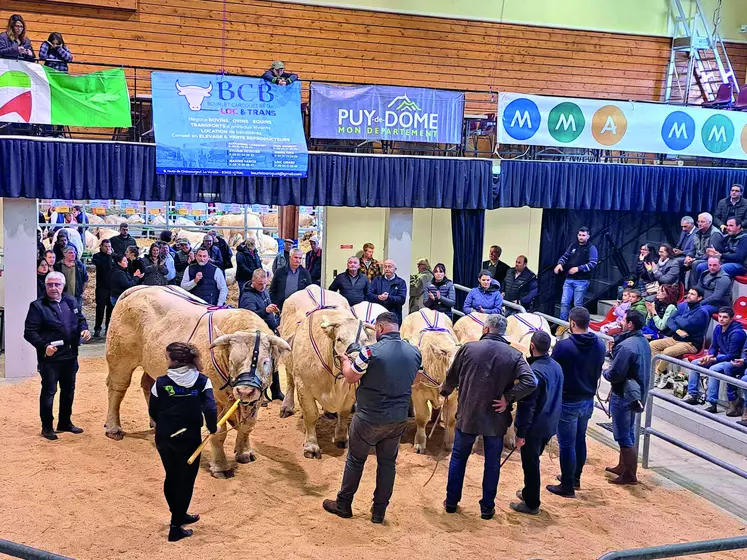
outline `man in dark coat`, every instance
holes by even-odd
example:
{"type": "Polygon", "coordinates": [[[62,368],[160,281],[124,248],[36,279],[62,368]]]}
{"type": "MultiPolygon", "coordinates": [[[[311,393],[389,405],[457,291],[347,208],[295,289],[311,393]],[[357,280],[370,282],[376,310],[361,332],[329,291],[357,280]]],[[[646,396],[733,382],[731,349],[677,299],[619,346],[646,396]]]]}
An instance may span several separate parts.
{"type": "Polygon", "coordinates": [[[493,314],[484,320],[483,335],[480,341],[467,344],[459,349],[440,389],[440,394],[446,398],[458,387],[459,393],[455,439],[450,462],[444,507],[447,513],[455,513],[461,498],[466,465],[477,435],[483,435],[485,464],[483,478],[483,495],[480,501],[482,519],[491,519],[495,512],[495,500],[500,473],[500,459],[503,447],[503,437],[512,421],[511,414],[512,403],[519,400],[535,390],[537,383],[531,369],[521,353],[510,346],[504,338],[507,323],[505,317],[493,314]]]}
{"type": "Polygon", "coordinates": [[[338,274],[330,285],[328,290],[339,292],[348,302],[351,307],[357,304],[367,300],[370,287],[368,279],[365,275],[360,273],[360,260],[357,256],[353,256],[347,259],[347,268],[345,272],[338,274]]]}
{"type": "Polygon", "coordinates": [[[524,474],[524,488],[517,493],[522,502],[509,504],[512,509],[520,513],[535,515],[540,513],[540,458],[548,442],[557,432],[562,406],[563,373],[560,365],[548,355],[551,342],[550,336],[541,330],[532,335],[530,346],[531,356],[528,360],[537,381],[537,389],[520,401],[517,406],[516,423],[516,445],[521,451],[522,467],[524,474]]]}
{"type": "Polygon", "coordinates": [[[250,237],[243,243],[237,247],[236,260],[236,280],[238,284],[240,293],[240,298],[244,291],[244,285],[248,282],[252,281],[254,271],[258,269],[262,269],[262,262],[259,254],[256,248],[256,243],[255,239],[250,237]]]}
{"type": "Polygon", "coordinates": [[[122,223],[119,227],[120,234],[110,238],[113,253],[120,254],[126,254],[126,249],[131,246],[137,248],[137,244],[135,239],[129,235],[129,225],[126,223],[122,223]]]}
{"type": "Polygon", "coordinates": [[[311,237],[310,242],[311,250],[305,254],[305,268],[309,273],[314,284],[321,285],[322,265],[322,251],[319,245],[318,237],[311,237]]]}
{"type": "Polygon", "coordinates": [[[489,250],[489,259],[482,263],[482,270],[487,270],[492,274],[492,278],[499,282],[501,289],[503,286],[505,277],[509,269],[509,265],[500,260],[502,253],[502,248],[497,245],[492,245],[489,250]]]}
{"type": "Polygon", "coordinates": [[[732,217],[736,218],[738,223],[743,224],[747,215],[747,200],[743,198],[744,188],[741,184],[733,184],[730,189],[730,196],[719,201],[715,212],[713,216],[713,225],[725,233],[727,220],[732,217]]]}
{"type": "Polygon", "coordinates": [[[224,272],[228,269],[233,268],[233,264],[232,260],[233,252],[224,238],[220,236],[216,230],[211,230],[209,233],[213,240],[214,245],[219,249],[221,256],[221,268],[224,272]]]}
{"type": "Polygon", "coordinates": [[[397,315],[401,325],[402,319],[402,308],[406,300],[407,290],[407,285],[403,279],[396,275],[397,267],[395,261],[391,259],[384,260],[384,274],[373,279],[369,290],[368,301],[379,304],[397,315]]]}
{"type": "Polygon", "coordinates": [[[616,338],[613,350],[613,359],[609,367],[603,374],[606,380],[611,383],[610,409],[614,438],[620,447],[618,466],[606,468],[606,471],[618,476],[608,482],[616,484],[637,484],[637,455],[635,443],[635,423],[636,414],[642,412],[648,391],[651,368],[651,353],[649,345],[641,330],[645,322],[644,315],[634,310],[629,310],[626,314],[623,333],[616,338]]]}
{"type": "Polygon", "coordinates": [[[96,288],[95,292],[96,308],[96,313],[94,331],[93,336],[97,338],[101,336],[101,329],[103,324],[108,328],[113,309],[110,292],[110,279],[113,265],[112,256],[112,250],[110,240],[106,239],[101,241],[99,252],[93,255],[90,262],[96,267],[96,288]]]}
{"type": "Polygon", "coordinates": [[[25,323],[24,337],[37,351],[38,367],[42,382],[40,399],[41,435],[46,439],[52,441],[58,439],[53,427],[53,404],[58,382],[61,390],[57,432],[69,432],[78,435],[84,431],[73,424],[71,418],[75,387],[76,374],[78,370],[78,348],[80,340],[89,341],[91,337],[83,312],[75,297],[64,293],[65,277],[60,271],[49,272],[45,279],[46,294],[30,304],[25,323]]]}
{"type": "Polygon", "coordinates": [[[508,301],[522,305],[525,309],[529,309],[538,292],[538,286],[536,274],[527,268],[527,257],[523,255],[519,255],[516,259],[514,268],[510,268],[505,276],[504,281],[501,285],[503,291],[504,301],[508,301]]]}
{"type": "Polygon", "coordinates": [[[289,264],[278,269],[272,281],[270,289],[270,297],[272,302],[276,304],[282,312],[284,301],[294,293],[304,289],[313,283],[307,270],[301,266],[303,255],[302,251],[296,248],[291,250],[289,258],[289,264]]]}

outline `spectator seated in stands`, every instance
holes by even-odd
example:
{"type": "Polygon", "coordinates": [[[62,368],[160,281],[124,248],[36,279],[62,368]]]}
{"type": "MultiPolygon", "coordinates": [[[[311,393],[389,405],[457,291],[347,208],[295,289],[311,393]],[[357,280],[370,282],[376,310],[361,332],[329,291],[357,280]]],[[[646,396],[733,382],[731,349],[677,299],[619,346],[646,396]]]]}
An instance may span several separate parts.
{"type": "Polygon", "coordinates": [[[488,270],[482,270],[478,276],[479,286],[471,290],[466,297],[462,312],[466,314],[473,312],[477,312],[489,314],[503,314],[503,301],[498,282],[494,280],[488,270]]]}
{"type": "Polygon", "coordinates": [[[297,74],[285,72],[283,61],[274,61],[271,66],[262,76],[263,79],[276,85],[283,86],[289,85],[298,80],[299,78],[297,74]]]}
{"type": "Polygon", "coordinates": [[[613,308],[614,321],[606,324],[601,327],[600,331],[605,334],[609,334],[610,331],[619,331],[624,323],[626,314],[631,305],[630,298],[630,294],[633,290],[629,288],[625,288],[622,293],[622,298],[613,308]]]}
{"type": "Polygon", "coordinates": [[[650,340],[656,340],[662,338],[671,336],[672,333],[667,326],[669,319],[676,313],[679,296],[679,291],[676,285],[661,285],[657,292],[655,302],[645,302],[647,313],[647,322],[642,331],[645,337],[650,340]]]}
{"type": "MultiPolygon", "coordinates": [[[[702,213],[698,215],[697,228],[694,237],[694,257],[685,256],[684,267],[689,270],[694,271],[700,263],[705,263],[708,257],[707,250],[712,247],[712,240],[714,235],[720,239],[721,235],[720,230],[713,225],[713,216],[709,213],[702,213]]],[[[688,287],[696,284],[698,280],[692,271],[688,283],[688,287]]]]}
{"type": "MultiPolygon", "coordinates": [[[[713,241],[713,248],[706,250],[709,256],[720,258],[722,271],[731,278],[744,274],[746,270],[744,264],[747,257],[747,237],[742,228],[742,223],[733,217],[727,220],[726,225],[727,235],[713,241]]],[[[702,263],[695,269],[697,278],[700,278],[707,267],[707,263],[702,263]]]]}
{"type": "Polygon", "coordinates": [[[339,292],[348,302],[351,307],[368,299],[370,284],[366,275],[360,272],[360,259],[356,256],[350,256],[347,261],[347,269],[342,273],[337,275],[333,281],[329,286],[329,290],[339,292]]]}
{"type": "Polygon", "coordinates": [[[49,35],[49,39],[41,44],[39,50],[39,60],[44,62],[46,66],[61,72],[68,72],[68,63],[73,61],[73,56],[71,52],[64,42],[62,34],[54,32],[49,35]]]}
{"type": "Polygon", "coordinates": [[[433,281],[427,287],[424,297],[424,306],[428,308],[441,312],[447,315],[450,319],[453,318],[452,308],[456,303],[455,289],[452,281],[447,278],[445,266],[443,263],[438,263],[433,269],[433,281]]]}
{"type": "Polygon", "coordinates": [[[703,290],[704,298],[701,305],[706,309],[709,315],[716,313],[721,307],[731,307],[732,302],[731,297],[732,279],[727,275],[723,271],[718,257],[709,257],[707,263],[708,270],[704,271],[698,280],[697,286],[703,290]]]}
{"type": "Polygon", "coordinates": [[[621,298],[623,288],[638,288],[645,292],[645,286],[648,275],[645,264],[655,264],[658,260],[657,248],[652,244],[644,244],[640,246],[638,255],[635,257],[635,261],[631,271],[633,271],[630,278],[624,282],[622,286],[618,289],[618,298],[621,298]]]}
{"type": "Polygon", "coordinates": [[[538,285],[536,275],[527,266],[527,257],[523,255],[519,255],[516,259],[514,268],[510,268],[506,274],[503,285],[503,294],[504,300],[522,305],[525,309],[529,309],[538,293],[538,285]]]}
{"type": "Polygon", "coordinates": [[[13,13],[8,20],[7,30],[0,34],[0,58],[15,59],[30,61],[35,61],[35,55],[30,41],[26,35],[26,27],[22,16],[13,13]]]}
{"type": "Polygon", "coordinates": [[[680,263],[674,258],[673,249],[671,245],[665,243],[660,246],[658,251],[659,259],[656,263],[641,262],[642,270],[640,271],[641,277],[645,283],[645,291],[650,300],[654,298],[659,286],[663,284],[678,284],[680,276],[680,263]]]}
{"type": "Polygon", "coordinates": [[[730,196],[719,201],[713,217],[713,224],[723,232],[726,232],[727,220],[732,217],[736,218],[738,223],[742,224],[747,216],[747,200],[743,198],[744,187],[739,184],[733,184],[730,189],[730,196]]]}
{"type": "Polygon", "coordinates": [[[696,228],[692,217],[688,216],[684,216],[681,220],[681,233],[677,243],[673,249],[673,257],[679,261],[681,267],[684,262],[684,259],[689,256],[694,256],[694,241],[696,228]]]}
{"type": "MultiPolygon", "coordinates": [[[[668,320],[667,327],[673,334],[669,337],[654,340],[650,342],[652,356],[662,353],[678,359],[686,354],[694,354],[699,352],[703,346],[706,332],[710,322],[710,317],[701,304],[704,295],[700,288],[691,288],[687,293],[685,301],[678,306],[676,313],[668,320]]],[[[656,384],[658,388],[663,389],[669,385],[671,377],[668,372],[668,362],[658,361],[656,368],[656,384]]]]}
{"type": "MultiPolygon", "coordinates": [[[[735,361],[741,358],[743,348],[747,339],[747,335],[739,322],[733,320],[734,312],[731,307],[723,307],[718,310],[718,323],[713,332],[713,338],[708,354],[692,363],[710,370],[731,377],[740,378],[744,372],[744,366],[735,365],[735,361]]],[[[727,384],[728,409],[727,416],[732,417],[742,416],[744,409],[744,400],[738,396],[738,387],[727,384]]],[[[707,385],[706,400],[706,411],[714,414],[718,412],[717,406],[721,381],[709,376],[707,385]]],[[[692,405],[698,404],[700,400],[700,375],[695,371],[689,373],[688,393],[683,399],[685,403],[692,405]]]]}

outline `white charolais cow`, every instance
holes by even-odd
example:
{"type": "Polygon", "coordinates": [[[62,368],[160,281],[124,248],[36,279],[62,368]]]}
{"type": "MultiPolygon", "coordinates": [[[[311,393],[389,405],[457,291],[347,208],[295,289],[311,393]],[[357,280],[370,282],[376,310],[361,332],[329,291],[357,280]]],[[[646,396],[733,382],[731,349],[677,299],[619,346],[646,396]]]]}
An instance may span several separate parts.
{"type": "MultiPolygon", "coordinates": [[[[426,426],[431,416],[431,408],[439,409],[442,405],[439,389],[458,349],[458,342],[450,319],[445,314],[429,309],[425,309],[408,315],[403,321],[401,331],[402,338],[417,346],[420,350],[422,357],[422,372],[418,373],[412,387],[412,401],[417,429],[414,445],[414,450],[418,453],[425,453],[427,441],[426,426]]],[[[454,439],[457,407],[457,393],[453,392],[444,403],[441,416],[445,429],[444,447],[447,451],[451,451],[454,439]]]]}
{"type": "Polygon", "coordinates": [[[191,111],[199,111],[205,98],[210,97],[212,89],[212,82],[210,82],[208,87],[205,87],[194,85],[181,86],[177,79],[175,86],[178,92],[178,95],[185,97],[185,98],[191,111]]]}
{"type": "MultiPolygon", "coordinates": [[[[165,349],[172,342],[189,341],[200,349],[204,374],[211,378],[220,417],[237,399],[243,403],[229,421],[236,430],[235,456],[238,463],[247,463],[256,459],[249,437],[256,423],[261,401],[261,390],[236,383],[223,389],[226,379],[235,380],[242,374],[256,374],[265,386],[270,382],[273,364],[291,348],[286,342],[273,334],[257,315],[245,309],[224,309],[208,313],[206,304],[179,287],[136,286],[123,293],[114,309],[107,333],[106,357],[109,370],[107,381],[109,403],[106,424],[106,436],[119,441],[124,435],[120,415],[121,403],[130,384],[133,372],[139,365],[145,370],[140,383],[147,402],[155,378],[166,374],[168,366],[165,349]],[[260,339],[255,370],[252,365],[257,335],[260,339]]],[[[228,427],[224,427],[211,439],[212,451],[210,462],[210,473],[217,478],[233,477],[233,469],[229,466],[223,447],[228,427]]]]}
{"type": "Polygon", "coordinates": [[[379,315],[387,311],[387,309],[381,305],[376,303],[364,301],[351,307],[351,310],[356,317],[368,323],[373,324],[379,315]]]}
{"type": "MultiPolygon", "coordinates": [[[[209,226],[219,226],[216,229],[229,245],[234,246],[244,239],[244,225],[245,223],[243,214],[226,214],[221,216],[211,215],[205,220],[205,224],[209,226]]],[[[246,216],[247,237],[257,240],[258,244],[257,248],[262,252],[268,252],[265,247],[266,242],[262,240],[263,230],[262,222],[259,215],[249,211],[246,216]]],[[[275,254],[277,251],[277,244],[275,247],[275,254]]]]}
{"type": "MultiPolygon", "coordinates": [[[[293,372],[299,403],[302,409],[305,431],[304,454],[305,458],[321,458],[321,449],[318,443],[316,429],[319,413],[318,405],[326,412],[337,414],[334,441],[338,447],[345,448],[348,437],[348,420],[356,395],[356,386],[346,382],[341,373],[339,356],[346,354],[353,345],[360,347],[375,342],[374,327],[354,317],[347,308],[319,309],[308,314],[301,322],[293,339],[291,355],[283,361],[293,372]]],[[[293,393],[290,386],[285,397],[293,393]]],[[[352,352],[350,358],[354,359],[358,355],[352,352]]]]}

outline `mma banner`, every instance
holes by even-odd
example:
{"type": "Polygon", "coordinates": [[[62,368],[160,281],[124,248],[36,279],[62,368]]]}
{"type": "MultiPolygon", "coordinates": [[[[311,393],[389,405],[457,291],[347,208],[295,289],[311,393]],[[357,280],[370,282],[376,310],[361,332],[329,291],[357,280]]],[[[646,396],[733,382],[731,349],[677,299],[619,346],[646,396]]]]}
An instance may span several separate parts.
{"type": "Polygon", "coordinates": [[[0,58],[0,121],[6,122],[68,126],[112,128],[131,128],[130,99],[123,68],[119,68],[81,75],[71,75],[39,64],[0,58]]]}
{"type": "Polygon", "coordinates": [[[663,154],[684,155],[747,160],[747,113],[732,111],[649,103],[540,96],[504,92],[499,95],[498,120],[498,142],[504,144],[523,144],[545,146],[583,148],[663,154]]]}

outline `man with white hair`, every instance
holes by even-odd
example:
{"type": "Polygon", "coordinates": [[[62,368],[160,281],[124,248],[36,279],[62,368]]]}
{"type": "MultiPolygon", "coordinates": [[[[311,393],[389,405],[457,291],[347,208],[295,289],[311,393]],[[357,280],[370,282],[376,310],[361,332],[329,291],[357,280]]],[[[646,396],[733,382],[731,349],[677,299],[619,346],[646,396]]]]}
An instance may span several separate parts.
{"type": "Polygon", "coordinates": [[[368,301],[382,305],[389,311],[393,312],[398,318],[401,325],[402,320],[402,308],[406,300],[407,292],[407,285],[403,279],[396,275],[397,266],[393,259],[386,259],[383,264],[383,275],[373,279],[368,294],[368,301]]]}
{"type": "Polygon", "coordinates": [[[681,220],[681,233],[676,245],[673,249],[674,256],[682,263],[685,257],[694,255],[694,238],[696,229],[694,221],[691,216],[684,216],[681,220]]]}
{"type": "Polygon", "coordinates": [[[313,283],[308,272],[301,264],[303,256],[303,252],[299,248],[295,248],[290,251],[288,265],[277,269],[271,285],[270,292],[271,301],[281,310],[286,299],[296,292],[304,289],[313,283]]]}
{"type": "Polygon", "coordinates": [[[482,498],[479,503],[482,519],[491,520],[495,513],[495,500],[500,473],[500,460],[503,447],[503,437],[512,422],[511,411],[513,403],[532,393],[537,387],[537,381],[529,365],[521,352],[511,347],[504,337],[507,324],[506,318],[498,314],[490,314],[484,321],[481,340],[460,347],[440,389],[441,396],[447,398],[455,389],[459,389],[455,439],[450,462],[444,507],[447,513],[455,513],[461,499],[466,466],[477,436],[482,434],[484,446],[484,471],[482,485],[482,498]]]}
{"type": "Polygon", "coordinates": [[[52,441],[58,439],[53,427],[53,404],[58,382],[61,390],[57,432],[69,432],[78,435],[84,431],[73,424],[71,418],[74,395],[76,374],[78,370],[78,348],[80,340],[88,341],[91,337],[86,320],[75,297],[65,293],[65,275],[54,270],[45,277],[45,295],[31,303],[25,322],[24,337],[37,351],[38,369],[42,382],[40,399],[41,435],[46,439],[52,441]]]}
{"type": "Polygon", "coordinates": [[[322,261],[322,251],[320,247],[318,238],[315,236],[310,239],[311,250],[305,254],[305,268],[309,273],[314,284],[321,285],[322,261]]]}
{"type": "MultiPolygon", "coordinates": [[[[711,214],[707,212],[703,212],[697,216],[697,228],[693,237],[693,256],[686,256],[683,263],[685,268],[691,271],[695,270],[697,266],[707,261],[708,257],[706,251],[713,246],[714,237],[720,237],[721,235],[718,228],[713,225],[713,218],[711,214]]],[[[691,272],[688,282],[689,287],[696,285],[698,278],[691,272]]]]}

